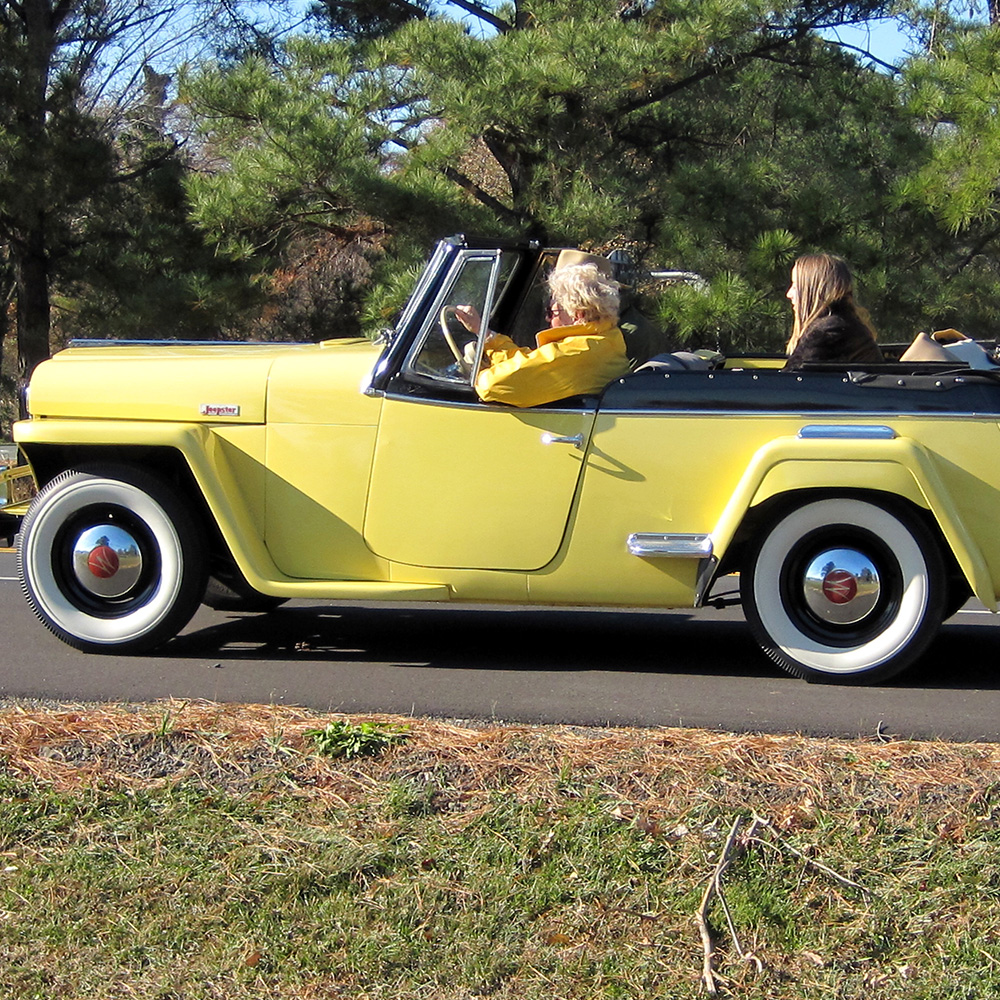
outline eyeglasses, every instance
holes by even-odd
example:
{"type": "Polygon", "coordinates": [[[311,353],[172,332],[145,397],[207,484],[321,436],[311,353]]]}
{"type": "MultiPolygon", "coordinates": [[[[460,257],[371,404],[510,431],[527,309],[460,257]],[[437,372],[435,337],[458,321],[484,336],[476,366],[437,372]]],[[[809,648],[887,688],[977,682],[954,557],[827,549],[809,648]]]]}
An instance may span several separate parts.
{"type": "Polygon", "coordinates": [[[546,310],[546,316],[551,319],[561,314],[565,315],[565,312],[561,306],[555,303],[550,303],[546,310]]]}

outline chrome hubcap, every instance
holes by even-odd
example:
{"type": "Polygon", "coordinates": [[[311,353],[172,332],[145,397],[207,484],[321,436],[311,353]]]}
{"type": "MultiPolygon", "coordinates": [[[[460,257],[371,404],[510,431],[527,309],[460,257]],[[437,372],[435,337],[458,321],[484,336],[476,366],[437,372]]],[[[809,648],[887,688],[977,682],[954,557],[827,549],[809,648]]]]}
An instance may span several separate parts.
{"type": "Polygon", "coordinates": [[[110,599],[123,597],[136,585],[142,574],[143,561],[140,547],[135,537],[118,525],[105,523],[88,528],[76,538],[72,552],[72,569],[78,583],[88,592],[96,597],[110,599]]]}
{"type": "Polygon", "coordinates": [[[816,555],[806,567],[803,582],[803,592],[806,603],[813,614],[823,622],[835,625],[853,625],[863,620],[877,605],[881,590],[878,572],[871,559],[861,552],[850,548],[830,548],[816,555]]]}

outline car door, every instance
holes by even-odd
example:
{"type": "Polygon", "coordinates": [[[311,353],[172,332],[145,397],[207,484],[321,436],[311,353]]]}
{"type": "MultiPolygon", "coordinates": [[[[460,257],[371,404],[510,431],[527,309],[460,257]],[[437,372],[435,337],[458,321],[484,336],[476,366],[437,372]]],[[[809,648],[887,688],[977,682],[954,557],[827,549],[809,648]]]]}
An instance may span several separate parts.
{"type": "Polygon", "coordinates": [[[474,305],[480,316],[491,317],[511,263],[500,250],[468,250],[458,255],[399,374],[385,392],[378,431],[364,527],[365,541],[375,554],[399,563],[440,568],[487,568],[530,571],[546,566],[557,555],[567,527],[597,406],[592,400],[522,409],[480,402],[471,387],[483,340],[456,323],[451,305],[474,305]]]}

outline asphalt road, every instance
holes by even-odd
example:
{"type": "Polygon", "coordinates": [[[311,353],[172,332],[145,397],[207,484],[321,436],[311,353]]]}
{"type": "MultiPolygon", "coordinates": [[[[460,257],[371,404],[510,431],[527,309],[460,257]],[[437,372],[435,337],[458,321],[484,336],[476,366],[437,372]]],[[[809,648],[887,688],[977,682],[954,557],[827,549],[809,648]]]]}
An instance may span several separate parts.
{"type": "Polygon", "coordinates": [[[318,602],[294,602],[269,615],[244,615],[201,610],[183,634],[154,654],[131,657],[80,654],[58,641],[35,619],[19,591],[14,554],[0,550],[0,698],[127,702],[169,697],[304,705],[318,710],[400,713],[452,718],[593,725],[690,726],[730,731],[801,732],[814,735],[916,737],[1000,741],[1000,617],[970,606],[946,624],[925,659],[890,687],[862,688],[808,685],[774,669],[755,645],[738,609],[660,612],[396,604],[332,606],[318,602]]]}

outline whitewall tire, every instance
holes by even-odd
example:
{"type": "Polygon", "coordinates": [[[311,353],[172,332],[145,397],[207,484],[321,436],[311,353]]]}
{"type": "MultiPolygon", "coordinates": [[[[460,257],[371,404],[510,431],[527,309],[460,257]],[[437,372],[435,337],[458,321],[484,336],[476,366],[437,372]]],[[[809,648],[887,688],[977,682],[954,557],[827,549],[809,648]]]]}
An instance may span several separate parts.
{"type": "Polygon", "coordinates": [[[741,593],[746,619],[765,653],[787,672],[811,681],[839,683],[874,683],[888,679],[906,668],[924,652],[941,622],[948,587],[939,547],[929,530],[915,515],[856,498],[832,498],[810,501],[784,514],[762,537],[741,572],[741,593]]]}
{"type": "Polygon", "coordinates": [[[140,652],[157,646],[182,629],[198,606],[205,588],[207,557],[203,530],[177,492],[168,484],[141,470],[120,465],[66,471],[50,482],[36,497],[23,522],[18,549],[18,565],[24,594],[36,614],[49,629],[67,644],[86,651],[140,652]]]}

